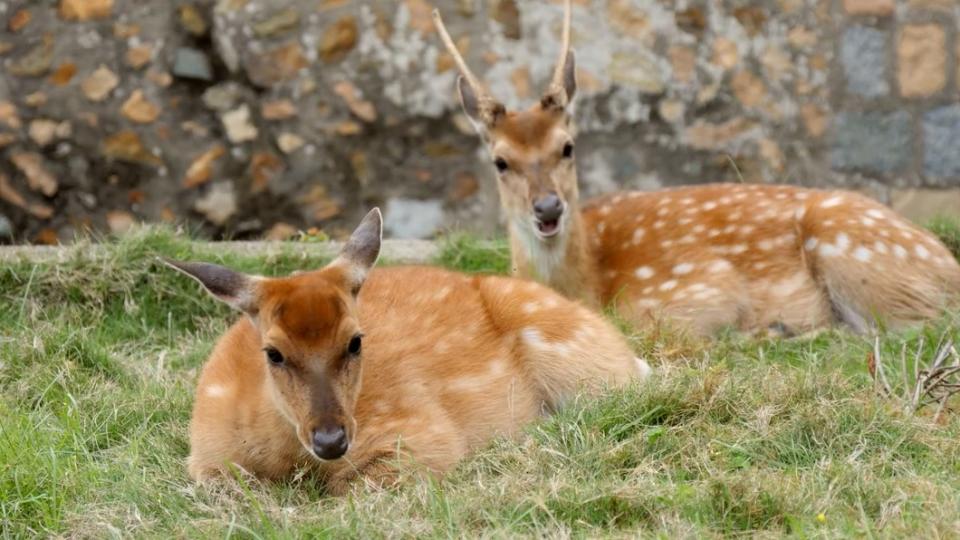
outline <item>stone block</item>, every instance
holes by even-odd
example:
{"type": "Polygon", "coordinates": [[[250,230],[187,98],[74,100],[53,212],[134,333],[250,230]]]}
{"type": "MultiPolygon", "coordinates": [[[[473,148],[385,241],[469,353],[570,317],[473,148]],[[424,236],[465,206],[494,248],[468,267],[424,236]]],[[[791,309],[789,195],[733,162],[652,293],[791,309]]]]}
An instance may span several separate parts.
{"type": "Polygon", "coordinates": [[[852,15],[866,15],[887,16],[893,14],[895,6],[894,0],[843,0],[843,5],[846,12],[852,15]]]}
{"type": "Polygon", "coordinates": [[[916,223],[924,223],[935,217],[942,216],[960,217],[960,189],[893,189],[891,195],[891,206],[897,212],[916,223]]]}
{"type": "Polygon", "coordinates": [[[834,118],[831,137],[830,159],[832,167],[839,170],[859,170],[870,173],[893,173],[904,169],[910,164],[913,140],[910,114],[903,110],[894,112],[846,112],[839,114],[834,118]]]}
{"type": "Polygon", "coordinates": [[[905,26],[901,31],[897,41],[898,80],[901,94],[906,97],[928,97],[944,89],[947,78],[947,63],[946,34],[944,28],[938,24],[914,24],[905,26]]]}
{"type": "Polygon", "coordinates": [[[924,174],[929,177],[944,178],[960,178],[960,105],[952,105],[931,110],[924,114],[922,126],[924,142],[924,174]]]}
{"type": "Polygon", "coordinates": [[[840,57],[845,78],[847,92],[869,98],[883,97],[889,93],[887,58],[888,37],[886,32],[873,28],[861,25],[855,25],[846,29],[842,38],[840,50],[840,57]]]}

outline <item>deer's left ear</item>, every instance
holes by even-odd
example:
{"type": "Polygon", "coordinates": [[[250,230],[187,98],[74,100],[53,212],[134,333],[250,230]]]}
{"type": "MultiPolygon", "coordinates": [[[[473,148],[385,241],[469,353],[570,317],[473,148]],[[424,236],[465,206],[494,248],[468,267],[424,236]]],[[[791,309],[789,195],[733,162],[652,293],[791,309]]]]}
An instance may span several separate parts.
{"type": "Polygon", "coordinates": [[[382,241],[382,214],[378,208],[374,208],[366,215],[345,244],[338,258],[332,262],[330,266],[339,268],[344,272],[345,285],[354,295],[358,293],[369,272],[375,264],[380,252],[382,241]]]}

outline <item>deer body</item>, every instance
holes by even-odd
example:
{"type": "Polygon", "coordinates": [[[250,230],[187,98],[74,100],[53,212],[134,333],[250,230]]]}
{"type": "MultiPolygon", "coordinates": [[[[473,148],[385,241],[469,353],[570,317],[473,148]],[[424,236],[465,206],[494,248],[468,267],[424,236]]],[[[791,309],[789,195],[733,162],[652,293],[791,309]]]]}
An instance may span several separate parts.
{"type": "Polygon", "coordinates": [[[580,209],[574,150],[573,99],[577,90],[575,59],[569,48],[571,1],[565,1],[561,50],[553,77],[540,102],[524,111],[510,111],[494,99],[462,58],[436,10],[433,19],[443,43],[463,74],[457,82],[461,105],[483,140],[496,167],[501,204],[509,224],[514,272],[547,284],[571,298],[580,298],[595,306],[611,305],[639,326],[666,316],[677,320],[697,332],[707,334],[727,325],[746,330],[772,326],[798,332],[839,321],[864,332],[879,319],[894,325],[934,317],[960,296],[960,265],[933,235],[915,226],[878,203],[849,192],[813,190],[783,186],[710,185],[649,193],[623,193],[601,198],[580,209]]]}
{"type": "MultiPolygon", "coordinates": [[[[375,270],[368,274],[354,303],[351,299],[355,269],[338,262],[321,270],[284,278],[259,278],[256,305],[220,339],[200,376],[190,431],[191,451],[187,466],[194,480],[220,474],[230,462],[262,478],[283,478],[307,468],[324,478],[331,493],[341,493],[358,476],[379,484],[393,478],[397,459],[409,459],[428,471],[443,473],[473,449],[498,435],[509,435],[573,397],[578,390],[596,391],[608,385],[621,385],[642,376],[648,368],[632,354],[621,334],[598,315],[540,284],[513,278],[470,276],[434,268],[404,267],[375,270]],[[362,355],[352,352],[356,338],[362,334],[362,355]]],[[[229,279],[199,278],[215,295],[229,279]]],[[[173,263],[195,277],[199,273],[187,263],[173,263]]]]}

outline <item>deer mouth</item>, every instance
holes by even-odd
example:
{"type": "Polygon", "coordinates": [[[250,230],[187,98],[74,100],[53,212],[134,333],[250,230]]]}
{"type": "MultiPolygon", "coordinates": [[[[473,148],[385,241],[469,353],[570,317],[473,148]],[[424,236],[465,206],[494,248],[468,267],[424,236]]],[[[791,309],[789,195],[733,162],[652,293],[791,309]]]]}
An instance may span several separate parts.
{"type": "Polygon", "coordinates": [[[560,223],[560,218],[548,220],[535,220],[535,229],[539,236],[544,239],[550,238],[555,236],[559,233],[561,228],[560,223]]]}

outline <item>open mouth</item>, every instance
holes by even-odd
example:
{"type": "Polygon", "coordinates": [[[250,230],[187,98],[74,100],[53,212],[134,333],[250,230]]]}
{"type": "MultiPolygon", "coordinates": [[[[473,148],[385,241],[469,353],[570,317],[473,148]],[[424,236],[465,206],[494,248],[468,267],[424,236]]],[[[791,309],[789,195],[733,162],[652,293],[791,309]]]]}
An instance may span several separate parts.
{"type": "Polygon", "coordinates": [[[560,228],[559,218],[545,221],[536,220],[535,224],[537,231],[541,237],[546,238],[553,237],[559,232],[560,228]]]}

